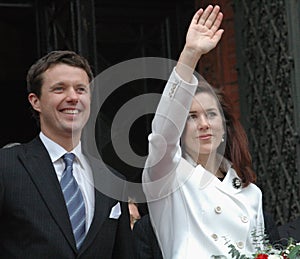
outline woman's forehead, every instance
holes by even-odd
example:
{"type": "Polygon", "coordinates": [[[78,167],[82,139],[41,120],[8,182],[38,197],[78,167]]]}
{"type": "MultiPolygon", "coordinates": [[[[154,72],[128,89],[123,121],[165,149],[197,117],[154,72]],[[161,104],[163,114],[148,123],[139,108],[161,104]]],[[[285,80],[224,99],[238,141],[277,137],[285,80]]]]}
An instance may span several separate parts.
{"type": "Polygon", "coordinates": [[[199,92],[198,94],[197,92],[193,99],[191,109],[205,109],[203,110],[212,109],[218,109],[217,100],[215,96],[211,93],[205,92],[199,92]]]}

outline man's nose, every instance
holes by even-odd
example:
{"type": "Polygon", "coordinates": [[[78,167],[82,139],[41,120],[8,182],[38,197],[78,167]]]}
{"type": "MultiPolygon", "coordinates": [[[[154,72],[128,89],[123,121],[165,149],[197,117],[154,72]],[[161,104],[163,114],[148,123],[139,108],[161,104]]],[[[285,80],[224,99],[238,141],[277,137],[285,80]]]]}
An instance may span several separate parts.
{"type": "Polygon", "coordinates": [[[79,98],[79,96],[75,89],[72,87],[70,87],[67,92],[67,98],[68,98],[73,101],[76,101],[77,102],[79,98]]]}

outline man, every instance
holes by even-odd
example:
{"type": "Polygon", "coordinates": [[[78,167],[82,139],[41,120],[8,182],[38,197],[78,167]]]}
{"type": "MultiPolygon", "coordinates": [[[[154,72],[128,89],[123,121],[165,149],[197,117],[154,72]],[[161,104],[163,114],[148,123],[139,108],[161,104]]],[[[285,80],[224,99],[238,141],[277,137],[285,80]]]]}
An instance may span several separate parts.
{"type": "Polygon", "coordinates": [[[90,114],[91,93],[90,84],[93,78],[92,71],[86,59],[71,51],[53,51],[40,59],[29,69],[27,77],[28,99],[40,127],[40,135],[28,143],[5,149],[0,150],[0,258],[128,258],[132,259],[131,234],[128,207],[126,203],[108,197],[96,189],[93,183],[96,174],[101,180],[101,174],[104,166],[96,168],[81,146],[81,134],[90,114]]]}
{"type": "Polygon", "coordinates": [[[284,242],[285,245],[288,244],[289,239],[291,238],[295,240],[295,242],[300,242],[300,216],[292,221],[286,223],[280,226],[279,225],[279,230],[280,236],[284,242]]]}

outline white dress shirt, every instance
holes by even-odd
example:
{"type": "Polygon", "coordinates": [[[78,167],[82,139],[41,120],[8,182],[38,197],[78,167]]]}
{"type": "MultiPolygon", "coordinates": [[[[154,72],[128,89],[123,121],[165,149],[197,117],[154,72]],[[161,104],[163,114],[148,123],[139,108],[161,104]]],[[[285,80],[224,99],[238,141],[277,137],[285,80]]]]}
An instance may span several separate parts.
{"type": "MultiPolygon", "coordinates": [[[[90,226],[93,219],[95,203],[94,188],[93,176],[92,171],[85,156],[83,154],[81,148],[81,142],[69,153],[74,153],[75,157],[73,165],[73,175],[77,182],[82,193],[85,204],[86,216],[86,234],[88,231],[90,226]]],[[[41,131],[39,135],[41,140],[45,146],[49,154],[55,170],[59,182],[61,180],[62,174],[65,168],[65,164],[62,157],[67,151],[62,147],[47,137],[46,137],[41,131]]]]}

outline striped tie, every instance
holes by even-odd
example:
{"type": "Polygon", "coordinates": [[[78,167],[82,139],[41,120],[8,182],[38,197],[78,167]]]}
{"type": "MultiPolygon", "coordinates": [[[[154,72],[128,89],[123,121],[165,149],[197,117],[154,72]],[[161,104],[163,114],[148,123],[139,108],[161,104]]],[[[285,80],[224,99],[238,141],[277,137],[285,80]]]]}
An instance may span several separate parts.
{"type": "Polygon", "coordinates": [[[60,183],[65,200],[69,215],[71,224],[73,229],[73,232],[76,243],[77,249],[79,249],[84,240],[85,236],[85,207],[83,197],[78,185],[73,175],[73,163],[75,156],[73,153],[66,153],[63,157],[66,166],[61,179],[60,183]]]}

